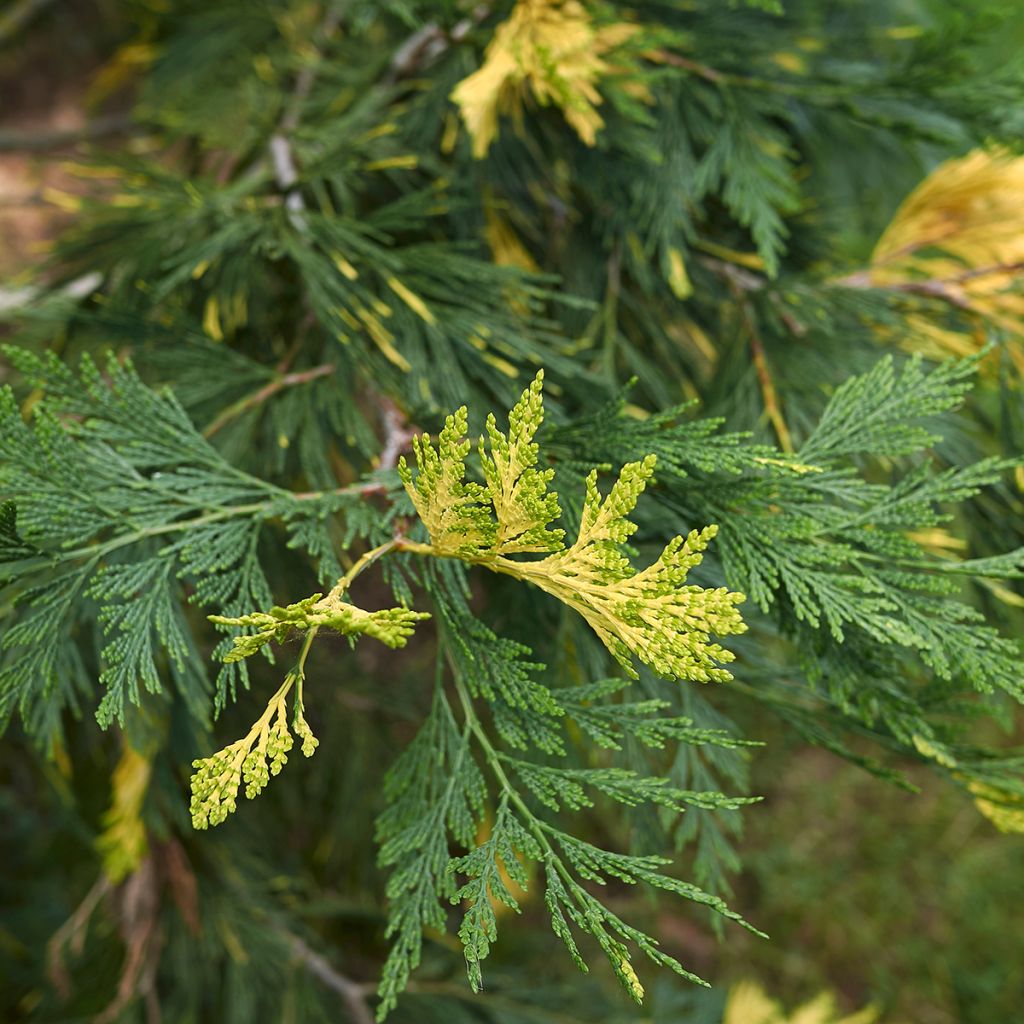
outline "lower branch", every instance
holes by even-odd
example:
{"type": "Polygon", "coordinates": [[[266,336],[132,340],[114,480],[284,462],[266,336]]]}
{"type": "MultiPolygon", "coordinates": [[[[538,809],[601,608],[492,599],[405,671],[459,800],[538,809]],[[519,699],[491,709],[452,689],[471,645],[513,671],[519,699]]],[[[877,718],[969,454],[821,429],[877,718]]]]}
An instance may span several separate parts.
{"type": "Polygon", "coordinates": [[[355,1024],[373,1024],[373,1017],[368,1007],[364,993],[364,986],[339,973],[323,956],[312,949],[301,937],[282,930],[295,957],[305,968],[308,972],[341,997],[346,1006],[351,1021],[355,1024]]]}

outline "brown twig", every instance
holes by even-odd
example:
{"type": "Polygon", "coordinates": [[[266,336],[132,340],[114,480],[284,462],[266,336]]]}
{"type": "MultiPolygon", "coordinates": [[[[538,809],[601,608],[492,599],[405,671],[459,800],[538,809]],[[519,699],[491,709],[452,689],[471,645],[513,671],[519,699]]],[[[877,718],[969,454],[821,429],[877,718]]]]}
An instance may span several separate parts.
{"type": "Polygon", "coordinates": [[[119,930],[125,946],[125,955],[115,997],[93,1020],[94,1024],[113,1024],[134,999],[143,997],[148,1024],[160,1024],[161,1016],[156,986],[156,978],[164,937],[159,918],[161,882],[154,857],[146,857],[118,888],[119,930]]]}
{"type": "Polygon", "coordinates": [[[393,83],[410,76],[433,62],[454,43],[460,42],[474,26],[484,20],[490,13],[490,5],[480,3],[468,17],[461,19],[448,34],[435,23],[429,23],[412,33],[398,48],[393,55],[385,81],[393,83]]]}
{"type": "Polygon", "coordinates": [[[1000,263],[964,271],[947,280],[956,283],[964,283],[977,278],[999,274],[1013,274],[1024,271],[1024,261],[1017,261],[1007,264],[1000,263]]]}
{"type": "Polygon", "coordinates": [[[803,338],[807,333],[807,327],[787,308],[777,292],[768,292],[768,298],[782,322],[794,337],[798,339],[803,338]]]}
{"type": "Polygon", "coordinates": [[[765,412],[772,425],[783,451],[791,453],[795,450],[790,432],[784,418],[777,392],[769,367],[763,343],[754,314],[747,296],[738,284],[730,278],[730,285],[749,339],[751,354],[761,391],[765,412]]]}
{"type": "Polygon", "coordinates": [[[380,401],[383,411],[385,430],[385,442],[379,457],[378,470],[392,470],[397,466],[399,456],[406,450],[416,435],[416,431],[410,427],[404,414],[390,398],[382,396],[380,401]]]}
{"type": "Polygon", "coordinates": [[[767,278],[744,268],[715,257],[701,254],[698,258],[700,262],[713,272],[726,279],[731,286],[738,288],[743,292],[755,292],[763,290],[768,284],[767,278]]]}
{"type": "Polygon", "coordinates": [[[0,131],[0,152],[40,152],[127,133],[140,128],[127,115],[111,115],[96,117],[79,128],[69,129],[59,129],[48,131],[11,129],[0,131]]]}
{"type": "Polygon", "coordinates": [[[899,292],[940,299],[960,309],[969,311],[973,310],[969,297],[963,293],[961,286],[971,281],[990,276],[1024,272],[1024,261],[971,268],[946,278],[924,279],[917,281],[873,282],[871,278],[872,268],[865,268],[840,278],[834,279],[829,283],[837,286],[856,289],[868,289],[899,292]]]}
{"type": "MultiPolygon", "coordinates": [[[[722,260],[702,255],[701,261],[712,270],[726,280],[735,299],[749,340],[752,358],[758,378],[766,415],[772,424],[781,448],[787,452],[794,452],[792,438],[782,412],[781,405],[769,367],[763,342],[748,297],[750,293],[764,289],[768,283],[765,278],[722,260]]],[[[798,337],[803,331],[803,326],[795,322],[786,324],[798,337]]]]}
{"type": "Polygon", "coordinates": [[[341,974],[320,954],[315,951],[300,937],[282,929],[282,933],[286,938],[294,955],[312,975],[340,996],[344,1002],[354,1024],[373,1024],[373,1018],[365,999],[363,986],[341,974]]]}
{"type": "Polygon", "coordinates": [[[101,874],[78,906],[64,923],[53,935],[47,944],[47,967],[48,973],[59,995],[66,999],[71,993],[71,982],[63,957],[65,947],[70,948],[73,953],[78,954],[83,946],[87,924],[99,902],[113,887],[105,874],[101,874]]]}
{"type": "Polygon", "coordinates": [[[317,366],[307,370],[289,373],[276,377],[256,391],[227,407],[203,430],[203,436],[208,439],[213,436],[228,423],[243,413],[265,402],[279,392],[287,388],[304,384],[333,373],[337,367],[332,363],[317,366]]]}
{"type": "Polygon", "coordinates": [[[657,59],[666,64],[688,71],[713,83],[718,84],[728,81],[729,76],[708,66],[665,50],[658,50],[657,59]]]}
{"type": "Polygon", "coordinates": [[[299,323],[293,341],[275,367],[275,374],[283,375],[289,372],[293,363],[302,349],[305,339],[309,332],[317,323],[316,314],[310,309],[299,323]]]}
{"type": "MultiPolygon", "coordinates": [[[[310,62],[299,72],[288,104],[268,144],[268,148],[277,185],[285,195],[285,205],[292,223],[298,231],[305,231],[306,225],[304,217],[305,201],[298,186],[299,176],[290,137],[299,123],[302,109],[312,90],[318,74],[318,68],[315,62],[321,56],[318,49],[315,54],[315,60],[310,62]]],[[[331,36],[339,25],[340,15],[336,6],[329,5],[320,27],[320,33],[325,37],[331,36]]]]}

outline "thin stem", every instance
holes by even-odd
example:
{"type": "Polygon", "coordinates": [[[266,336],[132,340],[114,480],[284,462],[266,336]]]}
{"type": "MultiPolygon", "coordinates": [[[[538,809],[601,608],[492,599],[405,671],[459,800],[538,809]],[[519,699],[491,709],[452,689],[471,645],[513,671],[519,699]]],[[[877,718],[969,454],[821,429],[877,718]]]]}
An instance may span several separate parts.
{"type": "Polygon", "coordinates": [[[141,130],[128,117],[119,115],[96,117],[80,128],[45,131],[32,130],[22,131],[11,129],[0,131],[0,152],[42,152],[74,145],[80,142],[91,141],[141,130]]]}
{"type": "MultiPolygon", "coordinates": [[[[298,126],[304,106],[312,90],[318,75],[322,53],[318,47],[314,47],[314,58],[299,73],[289,102],[268,145],[272,165],[277,186],[285,195],[285,204],[290,221],[299,233],[307,232],[307,223],[304,215],[306,204],[299,187],[299,175],[290,136],[298,126]]],[[[320,32],[326,38],[334,34],[340,21],[340,13],[334,5],[329,3],[320,26],[320,32]]]]}
{"type": "Polygon", "coordinates": [[[972,268],[948,277],[901,281],[873,282],[871,278],[872,267],[830,281],[834,285],[847,288],[899,292],[940,299],[960,309],[972,311],[973,307],[969,296],[962,291],[961,286],[976,279],[997,275],[1014,275],[1024,271],[1024,261],[1001,263],[972,268]]]}
{"type": "Polygon", "coordinates": [[[65,999],[71,995],[71,979],[63,958],[64,946],[69,946],[75,954],[80,953],[84,940],[85,928],[93,912],[100,901],[113,887],[106,873],[101,873],[87,894],[72,914],[51,937],[46,948],[47,971],[60,996],[65,999]]]}
{"type": "Polygon", "coordinates": [[[472,699],[445,647],[454,683],[467,726],[476,738],[485,759],[500,787],[503,796],[516,806],[530,831],[545,853],[547,861],[552,864],[566,883],[579,904],[579,898],[575,894],[576,882],[549,840],[544,824],[531,809],[509,779],[501,762],[501,756],[491,743],[472,705],[472,699]]]}
{"type": "Polygon", "coordinates": [[[296,717],[304,708],[304,696],[303,692],[305,677],[305,665],[314,640],[319,630],[319,626],[313,626],[307,631],[295,669],[289,675],[286,684],[290,678],[294,681],[296,692],[296,717]]]}
{"type": "Polygon", "coordinates": [[[353,581],[371,565],[388,552],[399,548],[402,538],[393,538],[363,554],[343,576],[339,579],[326,598],[326,602],[331,602],[339,599],[348,589],[353,581]]]}
{"type": "Polygon", "coordinates": [[[782,81],[721,71],[667,50],[660,50],[657,57],[665,63],[678,68],[719,86],[753,89],[803,97],[830,106],[849,92],[849,88],[842,84],[817,81],[812,82],[782,81]]]}
{"type": "Polygon", "coordinates": [[[251,394],[246,396],[227,407],[203,430],[203,437],[209,439],[230,422],[245,412],[262,404],[281,391],[287,388],[302,385],[332,374],[336,368],[335,364],[331,363],[317,366],[307,370],[288,373],[277,376],[251,394]]]}
{"type": "Polygon", "coordinates": [[[791,435],[783,415],[775,384],[770,372],[764,347],[750,304],[741,288],[730,279],[730,284],[740,312],[749,340],[752,358],[760,385],[765,412],[774,429],[781,449],[789,454],[795,451],[791,435]]]}
{"type": "Polygon", "coordinates": [[[280,932],[286,938],[293,953],[296,957],[311,974],[340,996],[345,1004],[353,1024],[372,1024],[373,1018],[366,1003],[363,986],[341,974],[321,955],[313,950],[302,938],[282,928],[280,932]]]}
{"type": "Polygon", "coordinates": [[[398,551],[426,556],[439,557],[444,557],[430,544],[411,541],[406,538],[396,538],[396,547],[398,551]]]}
{"type": "Polygon", "coordinates": [[[379,403],[382,409],[385,428],[385,442],[378,460],[378,470],[390,470],[395,468],[402,453],[416,435],[416,431],[410,428],[403,413],[394,402],[382,395],[379,403]]]}
{"type": "Polygon", "coordinates": [[[301,703],[302,689],[302,683],[305,677],[305,664],[312,645],[313,640],[319,627],[315,626],[308,631],[299,656],[295,671],[297,676],[299,698],[301,703]]]}
{"type": "MultiPolygon", "coordinates": [[[[55,553],[60,560],[70,560],[86,557],[99,557],[110,552],[134,544],[151,537],[189,530],[195,527],[244,515],[253,515],[268,508],[272,502],[268,501],[234,507],[194,518],[186,519],[158,526],[143,528],[99,544],[95,544],[55,553]]],[[[14,563],[21,572],[52,565],[56,556],[39,556],[14,563]]]]}
{"type": "Polygon", "coordinates": [[[618,333],[617,325],[619,296],[621,289],[621,248],[617,239],[612,248],[607,267],[607,280],[605,298],[602,310],[604,336],[603,343],[603,351],[604,373],[610,382],[615,383],[615,362],[618,333]]]}

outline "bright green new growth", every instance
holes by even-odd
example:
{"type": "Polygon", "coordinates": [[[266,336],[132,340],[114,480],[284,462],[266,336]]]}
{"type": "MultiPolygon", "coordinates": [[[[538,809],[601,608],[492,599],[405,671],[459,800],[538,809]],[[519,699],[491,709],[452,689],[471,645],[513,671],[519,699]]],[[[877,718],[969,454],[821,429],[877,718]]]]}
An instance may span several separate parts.
{"type": "Polygon", "coordinates": [[[465,557],[481,549],[489,549],[495,541],[495,528],[481,503],[487,492],[479,485],[465,480],[465,458],[471,447],[465,436],[467,425],[467,408],[463,406],[447,418],[439,437],[436,452],[426,434],[413,439],[419,475],[414,487],[404,456],[399,461],[398,471],[417,511],[429,532],[437,554],[465,557]]]}
{"type": "Polygon", "coordinates": [[[297,682],[292,728],[302,743],[302,753],[310,758],[319,744],[305,718],[302,691],[305,660],[319,628],[328,627],[345,636],[368,635],[393,648],[404,647],[417,621],[429,618],[429,614],[398,608],[369,612],[340,600],[352,574],[373,559],[366,557],[325,597],[319,593],[290,605],[234,617],[211,615],[209,619],[220,626],[253,627],[257,632],[233,637],[233,646],[222,660],[235,663],[256,653],[269,642],[285,642],[294,631],[304,632],[306,637],[296,670],[290,673],[248,734],[210,757],[193,761],[191,812],[193,825],[200,830],[223,822],[236,808],[236,797],[241,779],[246,783],[245,795],[251,799],[264,789],[271,775],[278,775],[294,742],[288,727],[285,699],[297,682]]]}
{"type": "Polygon", "coordinates": [[[564,530],[548,530],[549,524],[561,515],[557,493],[547,491],[547,485],[554,475],[554,469],[536,470],[539,450],[533,439],[543,419],[542,369],[510,412],[508,436],[499,431],[493,414],[488,415],[486,427],[490,453],[485,450],[484,438],[480,439],[478,451],[490,499],[497,521],[496,537],[492,549],[497,554],[553,552],[563,548],[564,530]]]}
{"type": "Polygon", "coordinates": [[[393,649],[404,647],[417,622],[429,618],[429,613],[423,613],[404,608],[383,609],[370,612],[342,601],[333,593],[326,596],[316,594],[285,607],[275,606],[268,612],[257,612],[238,617],[208,616],[217,625],[254,627],[256,632],[233,637],[233,649],[223,658],[225,662],[239,661],[254,654],[270,642],[283,643],[294,631],[307,632],[324,626],[344,635],[366,634],[393,649]]]}
{"type": "Polygon", "coordinates": [[[629,658],[632,653],[662,676],[706,682],[728,680],[731,674],[714,663],[733,661],[733,653],[710,641],[711,633],[721,636],[742,633],[747,629],[735,607],[745,596],[720,588],[710,590],[684,584],[689,571],[703,559],[701,554],[718,530],[714,525],[671,540],[655,563],[637,573],[620,547],[637,528],[627,519],[653,470],[655,458],[652,454],[640,463],[626,464],[616,485],[603,503],[596,486],[596,470],[588,477],[586,502],[579,536],[573,547],[521,568],[522,576],[578,611],[629,675],[637,676],[629,658]]]}
{"type": "Polygon", "coordinates": [[[222,823],[236,808],[236,799],[240,782],[245,781],[245,797],[252,799],[265,788],[271,775],[277,776],[288,759],[287,754],[294,742],[287,722],[286,699],[295,682],[299,682],[292,725],[301,742],[303,755],[310,758],[319,744],[304,716],[301,698],[301,668],[287,676],[283,684],[270,700],[264,713],[254,724],[247,735],[207,758],[194,760],[193,767],[197,770],[191,778],[191,796],[190,810],[193,827],[201,829],[222,823]]]}
{"type": "Polygon", "coordinates": [[[633,676],[632,655],[665,677],[717,682],[731,677],[715,663],[732,661],[733,655],[709,638],[743,633],[747,629],[735,606],[744,600],[743,594],[684,585],[690,569],[696,566],[718,527],[712,526],[671,540],[655,563],[638,572],[629,560],[623,547],[638,527],[628,519],[654,471],[656,455],[626,464],[604,500],[597,489],[597,469],[589,474],[579,535],[570,548],[563,545],[564,532],[548,526],[562,514],[556,493],[546,490],[554,470],[537,470],[538,447],[533,439],[543,419],[541,370],[510,413],[508,437],[497,429],[493,415],[487,418],[488,451],[481,437],[478,450],[487,488],[464,482],[469,442],[464,438],[468,417],[465,406],[447,419],[436,451],[426,435],[416,439],[417,477],[402,459],[398,471],[431,539],[430,554],[453,556],[528,581],[572,607],[586,620],[617,661],[633,676]],[[546,553],[548,557],[532,561],[512,560],[509,553],[546,553]]]}

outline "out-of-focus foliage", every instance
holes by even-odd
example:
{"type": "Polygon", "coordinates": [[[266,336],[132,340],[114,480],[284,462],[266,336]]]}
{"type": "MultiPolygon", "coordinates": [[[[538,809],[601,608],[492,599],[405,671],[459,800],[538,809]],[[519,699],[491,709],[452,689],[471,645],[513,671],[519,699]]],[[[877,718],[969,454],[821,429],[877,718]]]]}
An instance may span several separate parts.
{"type": "Polygon", "coordinates": [[[731,991],[726,1005],[722,1024],[874,1024],[878,1019],[878,1013],[870,1008],[851,1015],[837,1015],[834,996],[824,993],[788,1014],[754,982],[739,982],[731,991]]]}
{"type": "MultiPolygon", "coordinates": [[[[918,314],[914,321],[917,334],[933,336],[934,348],[930,350],[918,339],[915,349],[941,355],[962,355],[978,348],[990,326],[1001,330],[1011,337],[1019,337],[1024,327],[1024,298],[1019,290],[1024,269],[1024,215],[1020,204],[1024,191],[1024,159],[1005,152],[979,150],[940,165],[907,197],[880,238],[872,254],[868,280],[873,287],[915,293],[941,299],[957,309],[976,314],[960,330],[936,324],[918,314]]],[[[1019,345],[1009,345],[1005,350],[1017,373],[1024,371],[1024,352],[1019,345]]]]}

